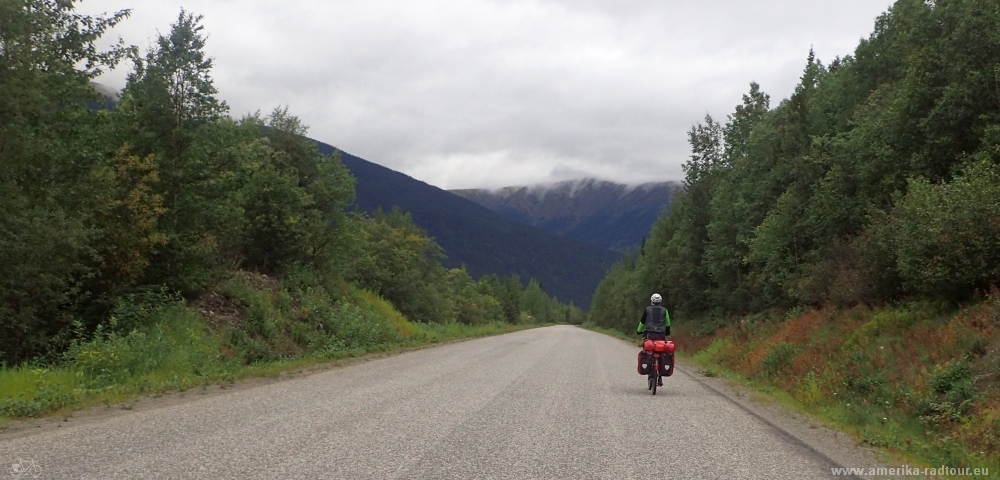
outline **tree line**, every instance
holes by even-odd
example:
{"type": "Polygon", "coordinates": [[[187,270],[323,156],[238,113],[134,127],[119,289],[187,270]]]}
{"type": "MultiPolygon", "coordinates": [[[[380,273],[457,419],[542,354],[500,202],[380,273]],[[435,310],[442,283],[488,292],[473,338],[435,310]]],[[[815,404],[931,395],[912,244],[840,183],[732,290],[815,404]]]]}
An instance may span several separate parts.
{"type": "Polygon", "coordinates": [[[120,41],[107,49],[98,48],[99,39],[131,14],[127,9],[105,17],[77,14],[71,0],[0,0],[0,362],[11,364],[56,357],[82,335],[108,327],[115,306],[146,292],[167,290],[193,299],[231,271],[249,270],[277,277],[293,276],[308,289],[324,289],[335,297],[351,288],[366,289],[386,299],[412,321],[445,323],[580,321],[583,313],[546,295],[536,282],[488,275],[474,281],[462,268],[447,270],[441,266],[442,249],[402,212],[382,212],[369,216],[351,211],[355,180],[336,155],[325,156],[305,137],[306,127],[285,108],[232,119],[211,78],[213,62],[204,52],[206,36],[198,16],[182,10],[169,30],[144,51],[120,41]],[[92,80],[123,62],[133,64],[124,89],[115,104],[95,92],[92,80]]]}
{"type": "Polygon", "coordinates": [[[929,298],[951,304],[968,300],[1000,283],[1000,70],[1000,7],[990,0],[899,0],[877,19],[873,32],[849,55],[825,65],[810,52],[795,93],[772,108],[769,96],[754,82],[725,123],[708,116],[688,132],[692,153],[685,165],[684,189],[654,226],[645,244],[614,267],[595,292],[591,319],[604,326],[627,328],[652,291],[662,292],[670,309],[680,316],[729,318],[770,309],[800,306],[879,304],[910,298],[929,298]]]}

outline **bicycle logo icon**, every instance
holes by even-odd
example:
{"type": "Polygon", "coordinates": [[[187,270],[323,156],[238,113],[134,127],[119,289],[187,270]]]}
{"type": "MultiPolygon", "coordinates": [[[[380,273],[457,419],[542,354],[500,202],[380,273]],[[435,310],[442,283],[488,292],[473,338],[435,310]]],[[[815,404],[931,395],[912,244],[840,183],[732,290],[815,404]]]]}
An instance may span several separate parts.
{"type": "Polygon", "coordinates": [[[41,474],[41,467],[32,459],[28,457],[18,457],[14,463],[10,466],[10,473],[12,477],[16,479],[21,478],[39,478],[41,474]]]}

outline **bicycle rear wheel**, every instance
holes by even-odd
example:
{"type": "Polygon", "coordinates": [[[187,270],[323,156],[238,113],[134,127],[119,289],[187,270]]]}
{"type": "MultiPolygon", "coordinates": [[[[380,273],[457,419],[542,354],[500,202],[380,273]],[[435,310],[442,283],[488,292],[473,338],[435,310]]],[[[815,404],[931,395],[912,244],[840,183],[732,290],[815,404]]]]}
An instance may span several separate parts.
{"type": "Polygon", "coordinates": [[[652,394],[656,396],[656,392],[660,377],[659,372],[659,360],[654,360],[653,365],[651,365],[651,368],[654,368],[654,373],[650,377],[650,382],[652,394]]]}

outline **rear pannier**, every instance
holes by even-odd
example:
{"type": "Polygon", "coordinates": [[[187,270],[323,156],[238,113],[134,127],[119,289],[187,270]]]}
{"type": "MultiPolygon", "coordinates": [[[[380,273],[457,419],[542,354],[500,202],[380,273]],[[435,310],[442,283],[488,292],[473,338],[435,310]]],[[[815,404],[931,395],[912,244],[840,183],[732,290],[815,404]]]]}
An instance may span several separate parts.
{"type": "Polygon", "coordinates": [[[673,366],[674,360],[673,355],[662,354],[660,364],[660,375],[666,377],[673,375],[673,366]]]}
{"type": "Polygon", "coordinates": [[[637,370],[640,375],[648,375],[650,371],[650,367],[652,363],[652,359],[650,355],[649,355],[644,352],[639,352],[638,356],[637,365],[637,370]]]}

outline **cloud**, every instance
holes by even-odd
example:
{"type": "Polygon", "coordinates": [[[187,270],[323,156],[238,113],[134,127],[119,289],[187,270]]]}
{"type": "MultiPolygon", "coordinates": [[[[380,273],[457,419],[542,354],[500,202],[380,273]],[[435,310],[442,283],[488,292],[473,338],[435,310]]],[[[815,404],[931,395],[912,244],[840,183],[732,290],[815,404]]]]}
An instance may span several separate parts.
{"type": "MultiPolygon", "coordinates": [[[[791,94],[811,46],[824,61],[851,53],[859,40],[872,30],[874,19],[892,3],[888,0],[840,0],[740,2],[717,0],[398,0],[334,1],[192,0],[183,3],[186,9],[203,15],[220,96],[230,104],[234,115],[286,105],[310,127],[310,135],[354,154],[445,188],[493,187],[563,180],[578,174],[632,183],[682,178],[680,164],[690,155],[685,132],[707,113],[724,120],[754,80],[776,101],[791,94]]],[[[134,8],[133,17],[111,32],[145,48],[158,31],[166,33],[183,4],[174,0],[144,0],[134,8]]],[[[87,14],[124,8],[118,0],[86,0],[77,7],[87,14]]],[[[103,81],[122,87],[125,72],[114,72],[103,81]]]]}

